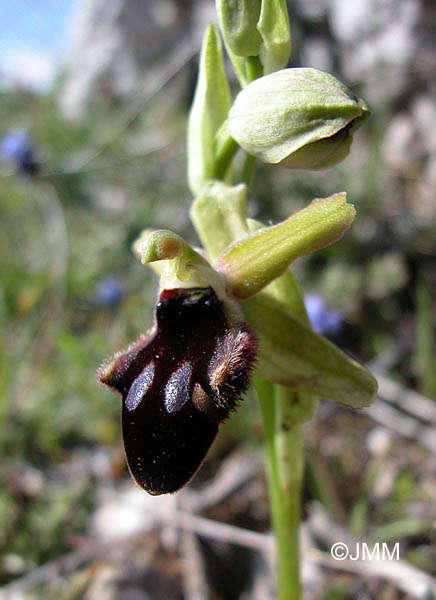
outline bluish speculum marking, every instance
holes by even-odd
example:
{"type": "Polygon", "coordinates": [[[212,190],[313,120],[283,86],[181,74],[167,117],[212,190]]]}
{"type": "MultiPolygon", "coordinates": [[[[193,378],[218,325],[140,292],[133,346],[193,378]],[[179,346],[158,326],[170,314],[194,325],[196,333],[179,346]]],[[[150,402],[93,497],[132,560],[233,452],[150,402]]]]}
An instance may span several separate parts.
{"type": "Polygon", "coordinates": [[[257,346],[257,339],[244,322],[234,327],[227,322],[224,306],[211,288],[162,290],[156,305],[156,317],[153,329],[125,351],[119,354],[102,368],[100,378],[103,383],[119,391],[123,397],[123,434],[126,456],[130,471],[136,482],[149,493],[155,495],[174,492],[188,482],[200,466],[217,433],[219,424],[225,420],[236,406],[241,393],[246,389],[257,346]]]}
{"type": "Polygon", "coordinates": [[[133,382],[125,400],[125,406],[128,411],[133,411],[141,402],[152,384],[154,375],[154,364],[152,361],[133,382]]]}
{"type": "Polygon", "coordinates": [[[190,363],[185,363],[171,375],[170,379],[169,379],[165,389],[165,397],[164,402],[167,412],[170,413],[180,410],[190,398],[189,387],[191,371],[191,367],[190,363]]]}

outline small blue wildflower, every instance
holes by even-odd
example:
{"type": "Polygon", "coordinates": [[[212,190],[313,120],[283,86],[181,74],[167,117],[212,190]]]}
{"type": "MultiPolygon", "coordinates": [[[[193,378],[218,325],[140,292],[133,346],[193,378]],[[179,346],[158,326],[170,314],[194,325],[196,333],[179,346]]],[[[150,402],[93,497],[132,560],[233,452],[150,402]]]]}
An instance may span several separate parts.
{"type": "Polygon", "coordinates": [[[9,161],[13,162],[21,173],[32,176],[35,175],[40,165],[34,146],[27,133],[23,130],[11,130],[3,137],[0,143],[0,158],[5,161],[9,161]]]}
{"type": "Polygon", "coordinates": [[[3,138],[1,142],[0,149],[1,158],[4,160],[13,160],[15,161],[21,158],[31,147],[29,138],[27,134],[24,130],[14,130],[7,133],[3,138]]]}
{"type": "Polygon", "coordinates": [[[112,307],[118,305],[121,301],[124,293],[124,289],[122,284],[119,279],[113,276],[109,276],[97,282],[95,293],[95,299],[101,306],[112,307]]]}
{"type": "Polygon", "coordinates": [[[343,322],[342,316],[338,311],[328,309],[322,297],[317,294],[312,293],[307,295],[305,298],[305,306],[314,330],[317,333],[328,336],[332,336],[336,334],[341,330],[343,322]]]}

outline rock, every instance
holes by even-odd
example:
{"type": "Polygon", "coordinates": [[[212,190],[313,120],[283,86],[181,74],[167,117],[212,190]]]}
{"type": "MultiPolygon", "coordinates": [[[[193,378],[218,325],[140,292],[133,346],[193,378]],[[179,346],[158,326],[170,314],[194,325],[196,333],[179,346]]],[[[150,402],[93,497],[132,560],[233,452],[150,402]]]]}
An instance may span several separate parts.
{"type": "Polygon", "coordinates": [[[339,52],[344,73],[350,82],[360,81],[364,82],[364,95],[370,100],[370,104],[375,107],[395,98],[406,90],[409,80],[406,67],[411,61],[416,52],[417,44],[415,30],[421,14],[419,4],[412,0],[362,0],[357,3],[344,2],[343,0],[330,0],[329,20],[332,32],[339,42],[340,46],[339,52]]]}
{"type": "Polygon", "coordinates": [[[71,25],[68,58],[65,67],[65,80],[59,98],[61,108],[68,118],[79,118],[85,111],[89,102],[96,95],[106,95],[112,99],[121,100],[136,90],[143,75],[157,59],[168,53],[178,40],[189,31],[191,22],[189,8],[193,0],[159,0],[159,2],[145,2],[141,0],[113,0],[109,3],[104,0],[79,0],[71,25]]]}
{"type": "Polygon", "coordinates": [[[416,164],[420,156],[420,144],[417,135],[414,122],[410,115],[406,112],[401,112],[392,119],[388,127],[383,141],[382,150],[385,161],[389,166],[399,170],[406,170],[416,164]]]}

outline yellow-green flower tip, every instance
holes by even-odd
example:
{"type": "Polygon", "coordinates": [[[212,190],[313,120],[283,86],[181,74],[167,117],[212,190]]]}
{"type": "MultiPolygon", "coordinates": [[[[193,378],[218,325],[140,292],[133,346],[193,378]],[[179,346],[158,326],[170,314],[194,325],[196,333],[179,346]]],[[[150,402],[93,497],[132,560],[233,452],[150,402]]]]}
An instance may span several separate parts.
{"type": "Polygon", "coordinates": [[[225,277],[229,291],[237,298],[244,299],[254,295],[275,279],[283,274],[292,261],[301,256],[335,242],[350,226],[354,219],[355,213],[354,207],[346,202],[346,193],[339,193],[326,198],[313,200],[311,204],[277,225],[263,228],[235,242],[224,251],[217,264],[217,268],[225,277]]]}

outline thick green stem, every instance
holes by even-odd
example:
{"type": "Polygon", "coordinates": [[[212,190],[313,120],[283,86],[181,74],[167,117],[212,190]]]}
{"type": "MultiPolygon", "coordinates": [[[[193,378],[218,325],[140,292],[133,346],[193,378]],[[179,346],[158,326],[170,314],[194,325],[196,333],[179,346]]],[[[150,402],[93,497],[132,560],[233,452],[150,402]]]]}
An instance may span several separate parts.
{"type": "Polygon", "coordinates": [[[230,135],[225,124],[223,128],[218,132],[216,140],[216,153],[214,163],[214,169],[213,178],[219,180],[225,180],[227,171],[229,168],[236,153],[239,149],[239,145],[237,143],[230,135]]]}
{"type": "MultiPolygon", "coordinates": [[[[304,446],[302,424],[311,418],[315,412],[318,402],[313,396],[261,380],[255,380],[255,386],[259,398],[264,424],[267,453],[267,472],[272,526],[275,534],[276,544],[276,564],[278,587],[278,600],[299,600],[301,595],[300,570],[300,555],[299,532],[301,517],[301,499],[304,468],[304,446]]],[[[310,323],[300,289],[289,268],[286,275],[276,280],[267,287],[272,296],[290,306],[298,317],[305,323],[310,323]]]]}
{"type": "MultiPolygon", "coordinates": [[[[314,403],[309,396],[280,386],[274,386],[270,382],[258,379],[256,385],[264,421],[267,455],[267,472],[270,501],[271,519],[276,541],[276,557],[278,600],[300,600],[301,590],[299,567],[299,536],[302,477],[304,464],[303,443],[301,424],[312,416],[314,403]]],[[[231,188],[215,181],[210,183],[197,198],[191,210],[191,217],[211,260],[217,259],[226,247],[249,231],[246,215],[244,185],[231,188]]],[[[239,146],[229,134],[226,121],[215,136],[214,165],[213,179],[224,181],[239,146]]],[[[271,294],[292,307],[302,319],[307,318],[297,285],[289,272],[275,287],[271,284],[271,294]]],[[[254,173],[255,158],[247,156],[242,172],[244,180],[249,181],[254,173]]],[[[250,80],[260,75],[259,61],[248,61],[250,80]]]]}
{"type": "Polygon", "coordinates": [[[264,421],[267,455],[267,473],[270,501],[271,519],[276,541],[276,563],[278,583],[278,600],[299,600],[301,591],[299,571],[299,536],[301,489],[304,460],[303,455],[303,439],[301,425],[293,423],[292,413],[299,394],[286,388],[275,386],[263,380],[257,380],[255,384],[259,399],[264,421]]]}
{"type": "Polygon", "coordinates": [[[262,76],[263,74],[263,67],[261,62],[259,56],[250,56],[245,58],[245,70],[247,83],[248,83],[262,76]]]}
{"type": "Polygon", "coordinates": [[[240,181],[248,186],[251,182],[254,175],[256,164],[256,158],[250,154],[246,154],[241,173],[240,181]]]}
{"type": "MultiPolygon", "coordinates": [[[[256,385],[264,420],[267,454],[267,466],[272,526],[276,539],[276,559],[278,579],[278,600],[300,600],[299,564],[299,534],[301,486],[303,466],[303,446],[301,425],[312,417],[318,402],[308,394],[273,385],[268,381],[257,379],[256,385]]],[[[245,203],[245,186],[231,187],[219,182],[211,182],[196,199],[191,210],[191,217],[202,242],[212,260],[216,260],[225,248],[236,239],[248,234],[251,226],[255,229],[261,224],[247,221],[245,203]]],[[[308,321],[300,291],[289,270],[285,275],[270,284],[265,290],[275,298],[291,306],[301,320],[308,321]]]]}

